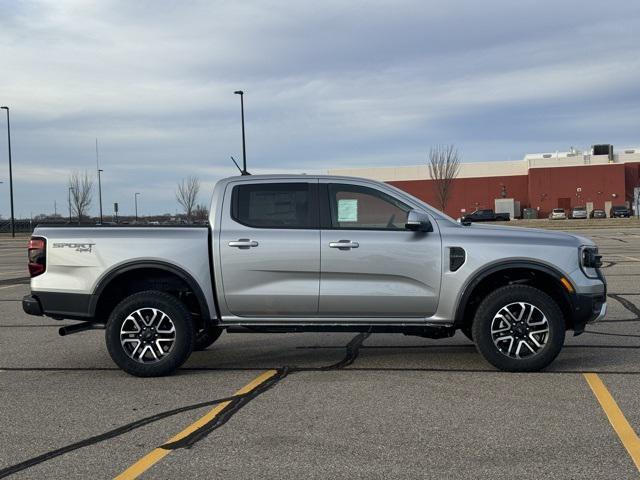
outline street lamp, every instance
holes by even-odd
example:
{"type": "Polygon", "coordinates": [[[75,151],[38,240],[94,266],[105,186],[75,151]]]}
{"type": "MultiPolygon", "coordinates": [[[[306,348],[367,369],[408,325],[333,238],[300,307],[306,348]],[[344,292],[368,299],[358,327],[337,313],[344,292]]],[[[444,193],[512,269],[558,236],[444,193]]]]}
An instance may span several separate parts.
{"type": "Polygon", "coordinates": [[[105,170],[99,169],[97,171],[98,176],[99,196],[99,212],[100,224],[104,223],[103,222],[102,200],[101,191],[101,176],[100,174],[105,170]]]}
{"type": "Polygon", "coordinates": [[[103,171],[99,166],[98,143],[97,137],[96,139],[96,144],[95,142],[96,150],[96,161],[98,181],[99,193],[99,212],[100,224],[104,223],[103,222],[102,198],[101,191],[101,175],[100,175],[103,171]]]}
{"type": "Polygon", "coordinates": [[[242,90],[238,90],[233,93],[239,95],[240,95],[241,101],[241,117],[242,135],[243,157],[243,168],[241,174],[244,175],[248,175],[246,164],[246,151],[245,134],[244,113],[243,96],[244,92],[242,90]]]}
{"type": "Polygon", "coordinates": [[[13,192],[12,169],[11,148],[10,125],[9,107],[5,106],[1,106],[0,109],[5,109],[7,113],[7,125],[8,147],[9,169],[10,195],[11,221],[11,227],[12,237],[15,237],[15,226],[14,209],[13,192]]]}
{"type": "Polygon", "coordinates": [[[137,198],[140,193],[138,192],[136,192],[134,196],[135,206],[135,223],[139,222],[138,221],[138,209],[137,198]]]}

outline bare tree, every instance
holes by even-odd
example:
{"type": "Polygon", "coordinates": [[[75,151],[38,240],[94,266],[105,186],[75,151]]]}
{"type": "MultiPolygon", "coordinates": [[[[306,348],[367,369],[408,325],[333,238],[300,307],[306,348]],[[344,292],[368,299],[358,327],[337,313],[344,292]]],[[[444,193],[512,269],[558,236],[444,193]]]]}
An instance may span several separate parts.
{"type": "Polygon", "coordinates": [[[193,214],[195,219],[198,220],[205,220],[208,218],[208,214],[209,214],[207,206],[203,204],[197,204],[194,208],[193,214]]]}
{"type": "Polygon", "coordinates": [[[200,189],[200,180],[195,176],[190,176],[187,180],[183,179],[178,185],[178,189],[176,192],[176,198],[178,202],[183,208],[187,217],[187,220],[190,221],[197,201],[197,197],[200,189]]]}
{"type": "Polygon", "coordinates": [[[430,149],[428,166],[430,176],[433,181],[438,207],[441,211],[445,210],[451,192],[453,181],[457,176],[460,168],[460,157],[457,150],[454,145],[438,145],[430,149]]]}
{"type": "Polygon", "coordinates": [[[93,181],[85,170],[83,176],[77,172],[72,173],[69,178],[69,185],[72,209],[72,210],[78,218],[78,223],[81,223],[83,217],[86,217],[92,201],[93,187],[93,181]]]}

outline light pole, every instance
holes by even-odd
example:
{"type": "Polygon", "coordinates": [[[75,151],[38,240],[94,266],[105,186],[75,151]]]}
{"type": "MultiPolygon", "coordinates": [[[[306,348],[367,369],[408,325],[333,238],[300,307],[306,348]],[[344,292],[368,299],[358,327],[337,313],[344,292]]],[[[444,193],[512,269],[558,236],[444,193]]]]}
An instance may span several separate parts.
{"type": "Polygon", "coordinates": [[[69,224],[71,223],[72,219],[71,199],[71,195],[72,187],[68,187],[68,199],[69,217],[69,224]]]}
{"type": "Polygon", "coordinates": [[[241,174],[244,175],[248,175],[246,164],[246,151],[245,134],[244,113],[243,96],[244,92],[242,90],[238,90],[233,93],[239,95],[240,95],[241,101],[241,117],[242,135],[243,157],[243,168],[241,174]]]}
{"type": "Polygon", "coordinates": [[[101,172],[104,172],[103,171],[99,166],[98,142],[98,141],[97,137],[96,139],[95,145],[96,149],[96,161],[98,181],[99,193],[99,212],[100,224],[104,223],[103,222],[102,198],[101,191],[101,172]]]}
{"type": "Polygon", "coordinates": [[[14,208],[13,193],[12,170],[11,145],[10,128],[10,122],[9,107],[5,106],[1,106],[0,109],[5,109],[7,113],[7,128],[8,144],[9,172],[10,194],[11,221],[11,227],[12,237],[15,237],[15,227],[14,208]]]}
{"type": "Polygon", "coordinates": [[[135,223],[139,222],[138,221],[138,209],[137,198],[140,193],[138,192],[136,192],[134,196],[135,206],[135,223]]]}

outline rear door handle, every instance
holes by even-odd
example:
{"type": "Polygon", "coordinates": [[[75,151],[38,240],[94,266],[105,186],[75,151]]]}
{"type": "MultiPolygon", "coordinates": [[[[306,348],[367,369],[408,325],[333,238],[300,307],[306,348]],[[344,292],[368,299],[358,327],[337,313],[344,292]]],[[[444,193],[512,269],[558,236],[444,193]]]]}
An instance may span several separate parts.
{"type": "Polygon", "coordinates": [[[260,244],[256,241],[253,241],[249,239],[240,239],[236,241],[230,241],[227,246],[243,249],[248,249],[254,247],[256,247],[260,244]]]}
{"type": "Polygon", "coordinates": [[[330,242],[329,245],[330,248],[337,248],[343,250],[347,250],[353,248],[357,248],[359,247],[359,243],[354,241],[346,240],[340,240],[337,242],[330,242]]]}

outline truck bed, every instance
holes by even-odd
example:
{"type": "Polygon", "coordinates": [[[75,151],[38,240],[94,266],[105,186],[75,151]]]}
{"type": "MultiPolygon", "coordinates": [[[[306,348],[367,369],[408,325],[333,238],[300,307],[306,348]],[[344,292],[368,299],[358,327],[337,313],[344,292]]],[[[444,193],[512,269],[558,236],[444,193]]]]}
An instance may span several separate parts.
{"type": "Polygon", "coordinates": [[[214,311],[209,253],[210,231],[207,225],[190,225],[184,226],[162,225],[80,226],[40,225],[34,231],[33,236],[46,238],[47,244],[47,268],[45,273],[32,279],[32,290],[41,300],[45,310],[69,317],[89,316],[93,296],[102,282],[116,271],[147,264],[151,268],[177,268],[192,278],[200,287],[210,310],[214,311]],[[55,295],[57,304],[62,299],[67,299],[60,305],[45,305],[52,293],[67,295],[55,295]]]}

